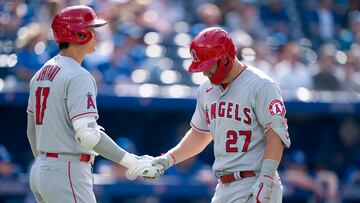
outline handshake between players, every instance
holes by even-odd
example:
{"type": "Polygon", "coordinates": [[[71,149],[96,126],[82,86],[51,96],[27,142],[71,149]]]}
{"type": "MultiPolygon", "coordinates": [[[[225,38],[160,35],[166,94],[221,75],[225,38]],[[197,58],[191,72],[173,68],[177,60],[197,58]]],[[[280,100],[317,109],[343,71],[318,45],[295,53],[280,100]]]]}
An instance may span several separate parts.
{"type": "Polygon", "coordinates": [[[148,156],[150,155],[137,156],[133,154],[126,154],[123,159],[121,163],[120,163],[128,168],[128,173],[135,176],[141,176],[147,179],[153,179],[160,176],[164,174],[164,171],[170,167],[174,164],[174,160],[169,153],[168,153],[161,156],[156,157],[148,156]]]}

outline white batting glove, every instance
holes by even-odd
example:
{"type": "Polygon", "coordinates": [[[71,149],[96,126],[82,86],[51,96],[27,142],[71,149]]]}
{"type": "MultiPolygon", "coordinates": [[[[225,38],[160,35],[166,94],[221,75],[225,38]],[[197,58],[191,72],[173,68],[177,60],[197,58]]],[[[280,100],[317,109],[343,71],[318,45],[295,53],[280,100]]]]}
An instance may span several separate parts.
{"type": "Polygon", "coordinates": [[[260,176],[256,182],[252,187],[247,195],[247,199],[246,197],[247,202],[252,196],[252,202],[257,203],[268,203],[270,202],[270,198],[272,191],[273,186],[274,184],[273,177],[266,175],[262,175],[264,176],[260,176]]]}
{"type": "Polygon", "coordinates": [[[170,153],[166,153],[162,155],[154,158],[152,162],[153,167],[154,166],[159,165],[159,164],[163,166],[163,170],[165,171],[166,170],[172,166],[173,166],[175,161],[173,157],[170,153]]]}
{"type": "Polygon", "coordinates": [[[127,153],[126,153],[123,158],[120,164],[123,165],[128,168],[128,172],[130,175],[147,177],[152,178],[154,178],[160,176],[163,172],[163,166],[161,165],[152,165],[153,159],[149,156],[144,156],[140,157],[133,154],[127,153]]]}
{"type": "Polygon", "coordinates": [[[253,202],[258,203],[268,203],[270,202],[270,198],[272,191],[273,186],[275,183],[273,177],[279,164],[277,161],[270,159],[265,159],[263,162],[260,173],[259,177],[256,182],[252,187],[247,195],[247,199],[246,203],[252,196],[253,202]]]}

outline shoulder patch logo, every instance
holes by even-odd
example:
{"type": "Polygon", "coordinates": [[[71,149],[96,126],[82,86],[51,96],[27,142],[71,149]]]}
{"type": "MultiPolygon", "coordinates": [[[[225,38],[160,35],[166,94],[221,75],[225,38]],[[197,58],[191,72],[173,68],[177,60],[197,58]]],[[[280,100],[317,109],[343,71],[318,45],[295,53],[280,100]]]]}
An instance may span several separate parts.
{"type": "Polygon", "coordinates": [[[286,112],[285,107],[282,101],[278,99],[276,99],[272,101],[269,106],[269,110],[271,114],[271,115],[275,115],[276,114],[282,116],[284,116],[286,112]]]}
{"type": "Polygon", "coordinates": [[[95,105],[93,99],[92,98],[93,94],[89,92],[87,94],[87,109],[94,108],[95,110],[95,105]]]}

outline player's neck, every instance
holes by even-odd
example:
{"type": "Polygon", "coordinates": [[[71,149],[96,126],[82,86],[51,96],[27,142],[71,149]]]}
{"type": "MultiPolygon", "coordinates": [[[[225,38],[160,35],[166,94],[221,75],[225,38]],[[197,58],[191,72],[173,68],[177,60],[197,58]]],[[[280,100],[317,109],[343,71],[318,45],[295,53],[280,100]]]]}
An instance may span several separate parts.
{"type": "Polygon", "coordinates": [[[229,83],[241,74],[241,73],[246,67],[245,65],[241,63],[236,59],[235,60],[234,65],[232,69],[230,71],[226,78],[222,83],[223,84],[227,84],[229,83]]]}
{"type": "Polygon", "coordinates": [[[85,56],[85,53],[84,55],[83,51],[73,48],[70,48],[62,50],[61,49],[60,53],[62,56],[66,56],[71,58],[75,60],[80,64],[81,64],[85,56]]]}

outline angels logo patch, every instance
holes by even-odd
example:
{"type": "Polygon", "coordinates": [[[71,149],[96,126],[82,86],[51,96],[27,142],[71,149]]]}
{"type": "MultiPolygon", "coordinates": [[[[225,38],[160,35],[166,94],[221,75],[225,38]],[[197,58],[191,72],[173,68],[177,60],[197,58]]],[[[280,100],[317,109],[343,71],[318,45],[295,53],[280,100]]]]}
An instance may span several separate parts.
{"type": "Polygon", "coordinates": [[[286,112],[285,107],[282,101],[278,99],[276,99],[272,101],[269,106],[269,110],[271,114],[271,115],[275,115],[276,114],[282,116],[284,116],[286,112]]]}
{"type": "Polygon", "coordinates": [[[94,108],[95,110],[95,105],[93,99],[92,98],[93,94],[89,92],[87,94],[87,109],[94,108]]]}

